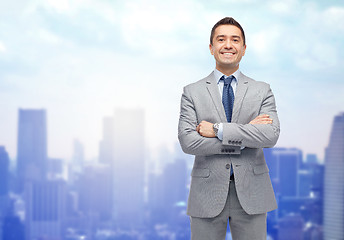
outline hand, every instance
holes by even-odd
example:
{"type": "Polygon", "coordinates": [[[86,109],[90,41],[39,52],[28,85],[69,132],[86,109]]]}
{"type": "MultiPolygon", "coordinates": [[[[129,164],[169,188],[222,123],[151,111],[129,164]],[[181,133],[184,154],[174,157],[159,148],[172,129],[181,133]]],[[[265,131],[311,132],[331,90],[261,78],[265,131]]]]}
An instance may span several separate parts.
{"type": "Polygon", "coordinates": [[[270,124],[274,121],[268,116],[270,115],[264,114],[262,115],[260,115],[256,117],[256,118],[249,122],[249,124],[270,124]]]}
{"type": "Polygon", "coordinates": [[[213,129],[213,123],[212,123],[205,121],[201,121],[199,125],[196,128],[197,131],[201,136],[206,137],[213,138],[211,137],[216,137],[213,129]]]}

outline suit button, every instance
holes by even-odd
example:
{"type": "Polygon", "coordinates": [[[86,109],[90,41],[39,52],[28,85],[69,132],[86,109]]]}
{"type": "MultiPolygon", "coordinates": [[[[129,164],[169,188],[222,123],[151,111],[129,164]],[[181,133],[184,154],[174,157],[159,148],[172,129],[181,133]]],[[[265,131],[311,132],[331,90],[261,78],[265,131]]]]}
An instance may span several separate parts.
{"type": "Polygon", "coordinates": [[[230,169],[230,164],[226,164],[226,169],[230,169]]]}

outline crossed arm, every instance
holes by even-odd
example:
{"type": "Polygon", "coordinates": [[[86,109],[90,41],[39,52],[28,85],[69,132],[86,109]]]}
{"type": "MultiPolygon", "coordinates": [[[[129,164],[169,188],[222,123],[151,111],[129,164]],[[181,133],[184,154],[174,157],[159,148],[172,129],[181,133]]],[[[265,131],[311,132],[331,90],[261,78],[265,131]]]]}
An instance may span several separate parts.
{"type": "Polygon", "coordinates": [[[270,89],[268,90],[260,108],[259,115],[247,124],[231,123],[223,123],[223,139],[222,141],[215,137],[213,130],[213,123],[202,121],[198,124],[196,110],[190,94],[187,88],[184,88],[184,92],[182,95],[180,116],[178,128],[178,137],[182,148],[185,153],[197,155],[230,154],[227,152],[220,151],[226,146],[238,147],[239,142],[239,148],[242,146],[250,148],[254,148],[273,147],[277,141],[279,134],[279,120],[278,120],[274,97],[270,89]]]}
{"type": "MultiPolygon", "coordinates": [[[[211,123],[203,120],[200,122],[201,123],[197,125],[196,130],[201,136],[210,138],[215,137],[216,137],[215,133],[213,129],[213,124],[215,123],[211,123]]],[[[249,123],[250,124],[271,124],[273,121],[270,117],[269,115],[265,114],[258,116],[249,123]]]]}

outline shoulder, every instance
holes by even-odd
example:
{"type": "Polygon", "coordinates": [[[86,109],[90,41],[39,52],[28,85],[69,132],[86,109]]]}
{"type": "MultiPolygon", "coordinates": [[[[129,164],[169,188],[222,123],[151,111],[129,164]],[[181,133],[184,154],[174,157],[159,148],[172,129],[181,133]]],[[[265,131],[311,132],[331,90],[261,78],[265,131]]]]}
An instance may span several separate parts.
{"type": "Polygon", "coordinates": [[[239,81],[247,82],[250,86],[253,86],[257,88],[269,89],[270,87],[271,86],[267,83],[262,81],[258,81],[245,75],[242,73],[240,73],[240,79],[239,81]]]}

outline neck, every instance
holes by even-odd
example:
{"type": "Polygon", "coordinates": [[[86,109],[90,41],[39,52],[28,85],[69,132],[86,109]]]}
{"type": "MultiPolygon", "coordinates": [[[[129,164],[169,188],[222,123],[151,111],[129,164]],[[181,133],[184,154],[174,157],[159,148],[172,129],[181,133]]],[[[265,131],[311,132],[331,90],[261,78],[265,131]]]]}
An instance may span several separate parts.
{"type": "Polygon", "coordinates": [[[229,67],[224,68],[218,65],[216,65],[216,69],[227,76],[230,76],[231,75],[239,69],[239,65],[238,65],[233,68],[227,68],[229,67]]]}

